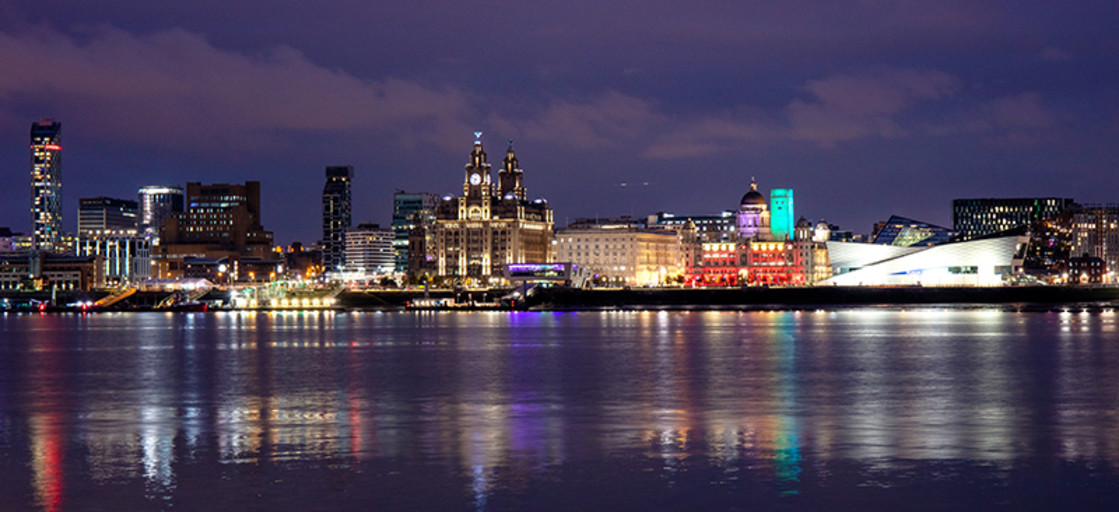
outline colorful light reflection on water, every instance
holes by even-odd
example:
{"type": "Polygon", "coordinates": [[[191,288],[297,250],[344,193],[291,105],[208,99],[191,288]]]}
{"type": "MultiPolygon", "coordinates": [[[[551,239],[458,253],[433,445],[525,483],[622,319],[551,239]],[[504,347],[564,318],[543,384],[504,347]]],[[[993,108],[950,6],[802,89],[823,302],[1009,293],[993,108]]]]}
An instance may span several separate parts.
{"type": "Polygon", "coordinates": [[[821,506],[982,509],[1051,503],[1119,503],[1115,466],[1119,468],[1119,338],[1116,314],[1017,313],[988,310],[907,310],[857,309],[815,312],[367,313],[302,312],[190,314],[0,315],[0,508],[49,510],[201,508],[205,509],[355,507],[485,510],[817,508],[821,506]]]}

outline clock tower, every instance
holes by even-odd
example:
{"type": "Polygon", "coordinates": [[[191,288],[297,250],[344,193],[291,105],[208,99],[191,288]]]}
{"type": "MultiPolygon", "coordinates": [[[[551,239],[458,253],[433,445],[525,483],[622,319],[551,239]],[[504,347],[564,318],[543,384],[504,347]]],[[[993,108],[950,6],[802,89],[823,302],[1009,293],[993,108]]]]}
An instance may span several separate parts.
{"type": "Polygon", "coordinates": [[[493,191],[490,172],[491,166],[487,161],[487,157],[480,139],[483,132],[474,132],[475,139],[469,162],[465,167],[463,190],[463,195],[459,200],[459,219],[470,220],[488,220],[491,216],[491,198],[493,191]]]}

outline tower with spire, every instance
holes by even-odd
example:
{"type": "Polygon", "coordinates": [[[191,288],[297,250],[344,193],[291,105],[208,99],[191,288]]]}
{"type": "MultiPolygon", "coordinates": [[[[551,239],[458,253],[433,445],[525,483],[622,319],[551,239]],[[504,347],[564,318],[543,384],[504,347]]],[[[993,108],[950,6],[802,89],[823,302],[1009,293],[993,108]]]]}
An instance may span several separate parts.
{"type": "Polygon", "coordinates": [[[528,200],[519,161],[513,148],[511,138],[495,184],[491,178],[491,171],[481,139],[482,132],[475,132],[474,145],[465,168],[462,197],[445,196],[437,208],[436,219],[432,228],[437,275],[478,283],[495,284],[504,274],[506,265],[514,263],[546,263],[552,261],[553,213],[545,199],[528,200]]]}

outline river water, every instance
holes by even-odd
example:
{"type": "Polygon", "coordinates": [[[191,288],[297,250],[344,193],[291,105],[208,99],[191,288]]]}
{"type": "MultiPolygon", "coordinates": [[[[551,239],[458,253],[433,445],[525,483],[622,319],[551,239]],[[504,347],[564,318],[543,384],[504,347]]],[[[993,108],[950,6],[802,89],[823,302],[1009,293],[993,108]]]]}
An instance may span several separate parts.
{"type": "Polygon", "coordinates": [[[225,312],[200,314],[125,313],[34,315],[0,314],[0,510],[772,510],[1115,510],[1119,500],[1119,314],[1108,310],[1091,313],[1023,313],[981,309],[865,309],[789,312],[706,311],[534,313],[225,312]]]}

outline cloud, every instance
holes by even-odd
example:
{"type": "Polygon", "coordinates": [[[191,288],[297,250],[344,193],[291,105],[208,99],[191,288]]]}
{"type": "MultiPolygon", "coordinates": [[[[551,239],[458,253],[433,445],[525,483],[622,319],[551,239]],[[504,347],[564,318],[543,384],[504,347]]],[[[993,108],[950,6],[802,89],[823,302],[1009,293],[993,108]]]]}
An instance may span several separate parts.
{"type": "Polygon", "coordinates": [[[650,158],[687,158],[737,150],[748,144],[806,142],[827,149],[842,142],[875,137],[893,138],[907,136],[915,130],[898,119],[923,102],[933,102],[953,96],[960,88],[959,79],[936,70],[887,70],[857,74],[840,74],[806,82],[799,89],[805,97],[793,99],[777,111],[768,113],[757,107],[744,106],[722,116],[708,116],[685,122],[645,150],[644,155],[650,158]]]}
{"type": "Polygon", "coordinates": [[[812,142],[827,147],[842,141],[874,136],[891,138],[905,135],[908,131],[897,123],[895,116],[918,102],[937,100],[953,94],[959,89],[959,80],[946,73],[928,70],[887,70],[869,74],[845,74],[807,82],[801,89],[811,98],[805,100],[795,99],[786,108],[790,139],[812,142]]]}
{"type": "Polygon", "coordinates": [[[127,140],[173,148],[262,146],[280,143],[289,132],[344,132],[350,130],[398,130],[424,126],[414,132],[440,132],[438,128],[474,114],[466,93],[452,89],[431,87],[401,79],[363,80],[346,73],[320,67],[292,48],[281,46],[253,55],[219,49],[197,35],[177,29],[142,35],[133,35],[111,27],[101,27],[79,39],[45,28],[18,35],[0,33],[0,60],[6,72],[0,76],[0,109],[9,110],[25,103],[67,107],[60,117],[73,118],[80,112],[94,119],[85,124],[98,127],[104,140],[127,140]]]}
{"type": "Polygon", "coordinates": [[[495,115],[488,123],[510,133],[521,133],[527,137],[554,145],[579,149],[598,149],[612,147],[624,142],[639,140],[652,136],[658,128],[669,122],[669,116],[659,112],[651,102],[613,91],[609,91],[585,100],[552,99],[541,106],[529,109],[530,113],[522,118],[514,119],[495,115]]]}

